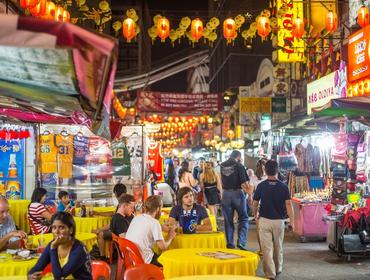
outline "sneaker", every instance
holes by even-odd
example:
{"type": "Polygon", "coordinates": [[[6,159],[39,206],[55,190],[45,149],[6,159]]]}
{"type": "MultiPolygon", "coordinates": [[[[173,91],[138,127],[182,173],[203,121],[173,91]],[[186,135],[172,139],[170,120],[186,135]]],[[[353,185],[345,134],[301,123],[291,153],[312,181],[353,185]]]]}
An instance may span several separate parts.
{"type": "Polygon", "coordinates": [[[236,246],[241,250],[248,251],[245,245],[239,244],[236,246]]]}

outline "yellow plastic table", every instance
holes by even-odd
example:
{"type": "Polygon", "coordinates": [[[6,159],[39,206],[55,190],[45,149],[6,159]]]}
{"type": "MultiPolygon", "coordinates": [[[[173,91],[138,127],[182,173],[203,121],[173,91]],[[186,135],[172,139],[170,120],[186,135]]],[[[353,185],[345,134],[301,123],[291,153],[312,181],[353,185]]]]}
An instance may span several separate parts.
{"type": "MultiPolygon", "coordinates": [[[[97,243],[97,238],[96,234],[90,233],[83,233],[77,232],[76,235],[76,239],[77,239],[83,243],[86,247],[88,251],[91,251],[93,245],[97,243]]],[[[53,240],[53,234],[51,233],[47,233],[49,234],[43,234],[42,237],[43,236],[45,244],[45,246],[50,242],[53,240]]],[[[41,235],[33,235],[28,237],[33,239],[33,247],[37,248],[39,243],[38,242],[38,241],[41,236],[41,235]]]]}
{"type": "Polygon", "coordinates": [[[9,212],[13,219],[15,223],[19,228],[27,233],[31,232],[30,231],[29,222],[27,216],[28,207],[31,202],[30,200],[8,200],[10,208],[9,212]]]}
{"type": "Polygon", "coordinates": [[[14,260],[10,254],[2,253],[0,255],[0,276],[3,277],[10,277],[7,279],[16,279],[12,276],[26,276],[29,271],[36,263],[38,259],[22,260],[14,260]]]}
{"type": "Polygon", "coordinates": [[[226,248],[225,236],[223,232],[215,232],[214,233],[210,233],[188,234],[178,234],[173,240],[170,245],[169,249],[196,248],[226,248]]]}
{"type": "Polygon", "coordinates": [[[170,278],[170,280],[261,280],[266,278],[262,278],[253,276],[231,275],[195,275],[193,276],[188,276],[180,277],[170,278]]]}
{"type": "MultiPolygon", "coordinates": [[[[116,208],[117,207],[112,206],[108,206],[106,207],[93,207],[93,211],[102,213],[111,212],[115,212],[116,208]]],[[[81,210],[81,208],[75,208],[75,215],[79,215],[79,214],[81,210]]]]}
{"type": "MultiPolygon", "coordinates": [[[[209,217],[211,222],[212,227],[212,231],[217,231],[217,224],[216,217],[214,215],[210,214],[209,213],[209,217]]],[[[168,214],[165,214],[165,211],[164,213],[162,209],[162,215],[161,215],[159,220],[160,224],[164,224],[167,219],[168,221],[169,216],[169,212],[168,214]]]]}
{"type": "Polygon", "coordinates": [[[81,232],[90,233],[94,230],[95,230],[109,224],[111,219],[111,217],[98,216],[95,216],[91,217],[75,217],[76,229],[77,232],[81,232]]]}
{"type": "Polygon", "coordinates": [[[255,276],[255,275],[259,260],[259,256],[254,253],[246,251],[231,249],[195,248],[197,249],[177,249],[165,251],[159,258],[159,262],[163,265],[165,278],[198,275],[208,275],[217,274],[221,275],[225,274],[234,275],[240,275],[255,276]],[[198,253],[215,252],[220,251],[239,255],[242,257],[234,259],[222,260],[204,256],[200,256],[198,253]]]}

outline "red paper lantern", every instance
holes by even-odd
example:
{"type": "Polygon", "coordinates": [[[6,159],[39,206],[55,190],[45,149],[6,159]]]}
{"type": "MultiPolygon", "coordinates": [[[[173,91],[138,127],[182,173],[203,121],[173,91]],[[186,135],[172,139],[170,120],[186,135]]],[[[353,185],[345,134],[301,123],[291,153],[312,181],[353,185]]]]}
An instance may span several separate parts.
{"type": "Polygon", "coordinates": [[[26,9],[32,8],[36,6],[39,2],[39,0],[20,0],[20,4],[21,8],[26,9]]]}
{"type": "Polygon", "coordinates": [[[70,15],[69,11],[65,9],[63,13],[63,15],[62,19],[63,17],[62,21],[65,22],[70,22],[70,15]]]}
{"type": "Polygon", "coordinates": [[[34,16],[36,17],[39,16],[43,16],[45,13],[46,12],[46,8],[47,0],[40,0],[38,4],[34,7],[30,9],[30,13],[34,16]]]}
{"type": "Polygon", "coordinates": [[[260,16],[258,19],[257,26],[258,35],[262,37],[263,39],[267,37],[271,31],[270,22],[269,18],[264,16],[260,16]]]}
{"type": "Polygon", "coordinates": [[[56,7],[54,3],[50,1],[47,1],[46,6],[46,10],[44,14],[40,17],[44,19],[54,20],[55,15],[55,11],[56,7]]]}
{"type": "Polygon", "coordinates": [[[369,25],[369,10],[366,6],[362,6],[359,10],[358,13],[357,22],[361,27],[365,27],[365,26],[369,25]]]}
{"type": "Polygon", "coordinates": [[[327,31],[332,32],[334,32],[337,28],[338,24],[338,20],[337,15],[335,12],[331,11],[329,11],[326,17],[326,27],[327,31]]]}
{"type": "Polygon", "coordinates": [[[192,19],[191,26],[191,34],[195,41],[196,43],[203,35],[203,22],[198,18],[193,20],[192,19]]]}
{"type": "Polygon", "coordinates": [[[64,9],[62,6],[57,6],[55,10],[54,20],[57,21],[61,22],[63,21],[63,17],[64,9]]]}
{"type": "Polygon", "coordinates": [[[228,42],[236,38],[236,25],[235,21],[231,18],[227,18],[223,23],[223,35],[224,37],[228,42]]]}
{"type": "Polygon", "coordinates": [[[161,37],[161,42],[164,42],[167,37],[169,36],[170,30],[170,24],[168,19],[164,17],[163,17],[159,19],[157,23],[157,34],[160,39],[161,37]]]}
{"type": "Polygon", "coordinates": [[[298,17],[293,20],[293,25],[292,34],[295,38],[299,39],[302,38],[303,35],[305,30],[304,29],[304,20],[298,17]]]}
{"type": "Polygon", "coordinates": [[[136,23],[130,18],[126,18],[123,22],[122,26],[122,30],[124,38],[126,38],[127,42],[131,42],[132,39],[135,38],[136,34],[136,23]]]}

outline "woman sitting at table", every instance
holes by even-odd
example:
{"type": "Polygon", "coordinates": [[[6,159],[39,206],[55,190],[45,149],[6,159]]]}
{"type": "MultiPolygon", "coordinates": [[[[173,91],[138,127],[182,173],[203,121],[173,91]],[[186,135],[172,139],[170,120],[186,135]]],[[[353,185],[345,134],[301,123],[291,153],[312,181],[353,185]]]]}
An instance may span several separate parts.
{"type": "Polygon", "coordinates": [[[178,205],[172,208],[169,217],[168,221],[169,225],[173,225],[178,222],[183,233],[187,233],[208,232],[212,231],[212,226],[206,209],[202,206],[194,203],[194,195],[192,189],[188,187],[184,187],[179,189],[177,196],[178,205]]]}
{"type": "Polygon", "coordinates": [[[91,267],[91,258],[84,245],[79,241],[75,239],[76,229],[75,221],[70,213],[64,212],[58,212],[52,216],[51,220],[52,224],[51,226],[54,239],[48,244],[37,263],[29,272],[28,279],[36,280],[41,279],[41,274],[44,268],[51,262],[52,270],[54,279],[81,279],[92,280],[91,267]]]}
{"type": "Polygon", "coordinates": [[[50,221],[52,216],[50,212],[46,208],[44,204],[46,198],[47,190],[40,187],[34,188],[31,198],[31,203],[28,208],[28,217],[31,230],[32,234],[37,235],[37,234],[46,233],[50,232],[50,221]]]}

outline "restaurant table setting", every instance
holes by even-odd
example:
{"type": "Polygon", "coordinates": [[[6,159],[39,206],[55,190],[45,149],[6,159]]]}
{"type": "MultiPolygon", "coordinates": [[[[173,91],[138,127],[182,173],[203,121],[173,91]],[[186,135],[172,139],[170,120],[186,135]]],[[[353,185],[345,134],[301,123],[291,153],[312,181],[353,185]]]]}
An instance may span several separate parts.
{"type": "Polygon", "coordinates": [[[163,266],[165,278],[196,275],[206,275],[221,274],[253,276],[255,275],[259,260],[259,256],[254,253],[240,250],[219,248],[193,248],[191,249],[179,249],[169,250],[162,253],[158,260],[163,266]]]}

